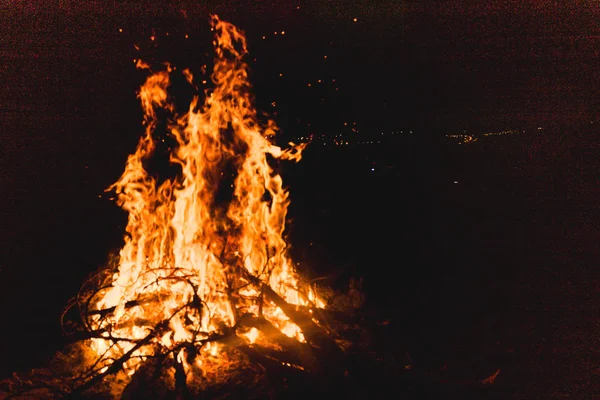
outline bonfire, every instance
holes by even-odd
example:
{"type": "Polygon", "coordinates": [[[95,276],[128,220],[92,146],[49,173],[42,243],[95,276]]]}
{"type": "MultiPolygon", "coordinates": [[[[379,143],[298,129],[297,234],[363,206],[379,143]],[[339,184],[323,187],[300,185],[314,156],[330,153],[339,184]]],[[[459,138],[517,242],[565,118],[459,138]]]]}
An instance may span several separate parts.
{"type": "Polygon", "coordinates": [[[298,162],[306,145],[290,143],[285,150],[273,143],[277,128],[273,121],[261,122],[254,107],[246,61],[247,47],[244,34],[231,24],[212,16],[215,55],[212,76],[213,88],[203,93],[196,86],[192,71],[167,64],[155,72],[140,59],[136,67],[151,71],[138,94],[144,114],[144,131],[134,152],[128,157],[123,174],[108,190],[115,193],[118,205],[129,214],[124,244],[114,262],[89,279],[62,316],[68,339],[78,344],[62,356],[63,364],[69,364],[67,376],[55,385],[46,384],[43,390],[73,397],[100,394],[111,397],[162,397],[174,392],[183,397],[206,392],[211,388],[243,382],[246,387],[255,387],[269,371],[284,369],[334,380],[344,374],[341,361],[346,343],[325,322],[325,302],[315,286],[303,281],[296,271],[284,236],[287,210],[290,200],[276,166],[281,161],[298,162]],[[174,146],[169,146],[169,161],[177,172],[171,177],[158,177],[148,171],[149,162],[162,141],[155,132],[165,128],[174,146]],[[174,74],[181,74],[197,94],[183,114],[177,109],[170,91],[174,74]]]}

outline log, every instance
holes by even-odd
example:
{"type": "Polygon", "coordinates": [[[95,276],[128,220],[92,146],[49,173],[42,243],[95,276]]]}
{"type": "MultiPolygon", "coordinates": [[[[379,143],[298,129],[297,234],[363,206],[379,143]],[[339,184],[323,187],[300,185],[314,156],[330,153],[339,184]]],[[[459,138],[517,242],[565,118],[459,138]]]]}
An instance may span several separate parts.
{"type": "Polygon", "coordinates": [[[169,390],[166,386],[159,383],[162,375],[167,354],[159,354],[155,356],[147,358],[140,366],[132,377],[130,381],[126,386],[121,397],[122,400],[150,399],[151,398],[165,398],[169,390]]]}
{"type": "Polygon", "coordinates": [[[247,314],[242,317],[243,325],[247,327],[253,327],[257,329],[268,338],[281,347],[294,357],[305,368],[309,371],[317,370],[319,362],[314,355],[310,346],[300,342],[285,335],[268,321],[262,317],[256,317],[251,314],[247,314]]]}
{"type": "Polygon", "coordinates": [[[294,323],[299,326],[307,342],[315,353],[317,359],[327,360],[327,364],[315,364],[313,367],[331,379],[337,380],[343,378],[344,370],[344,355],[333,339],[331,339],[323,329],[313,322],[310,315],[297,310],[295,306],[288,303],[269,286],[246,270],[242,265],[238,264],[238,268],[246,279],[261,288],[264,295],[284,312],[285,315],[294,323]]]}

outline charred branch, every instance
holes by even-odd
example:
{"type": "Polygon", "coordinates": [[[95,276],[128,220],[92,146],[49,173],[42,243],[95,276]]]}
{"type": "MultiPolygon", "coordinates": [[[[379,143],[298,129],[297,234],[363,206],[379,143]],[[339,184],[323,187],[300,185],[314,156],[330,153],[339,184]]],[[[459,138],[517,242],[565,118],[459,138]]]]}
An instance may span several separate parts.
{"type": "MultiPolygon", "coordinates": [[[[116,310],[117,306],[113,306],[105,309],[95,310],[90,310],[88,313],[89,316],[97,316],[104,317],[112,313],[116,310]]],[[[152,299],[138,299],[129,301],[125,303],[125,309],[129,309],[137,306],[150,303],[151,301],[155,301],[158,299],[154,298],[152,299]]]]}
{"type": "Polygon", "coordinates": [[[334,341],[327,336],[324,330],[312,321],[310,315],[299,311],[292,305],[288,303],[270,287],[259,279],[251,274],[242,266],[238,266],[246,278],[260,287],[266,297],[284,312],[290,319],[294,323],[299,326],[308,342],[314,347],[323,351],[336,361],[342,360],[342,352],[334,341]]]}
{"type": "Polygon", "coordinates": [[[113,362],[103,371],[91,377],[87,382],[73,390],[68,397],[75,399],[91,387],[102,380],[107,376],[119,372],[123,367],[126,362],[130,359],[132,355],[142,347],[150,343],[153,338],[159,336],[166,331],[170,319],[161,322],[157,325],[155,330],[151,331],[147,336],[140,340],[128,351],[121,357],[113,362]]]}
{"type": "Polygon", "coordinates": [[[182,361],[178,360],[178,356],[173,353],[173,360],[175,371],[175,392],[177,400],[185,400],[190,399],[191,395],[187,385],[187,378],[185,370],[182,361]]]}

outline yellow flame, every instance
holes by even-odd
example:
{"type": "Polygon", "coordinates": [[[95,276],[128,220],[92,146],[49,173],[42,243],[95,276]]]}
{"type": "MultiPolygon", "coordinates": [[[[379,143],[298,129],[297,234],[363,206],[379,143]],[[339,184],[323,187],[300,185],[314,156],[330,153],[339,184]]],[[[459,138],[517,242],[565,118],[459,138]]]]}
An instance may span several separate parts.
{"type": "MultiPolygon", "coordinates": [[[[123,175],[108,189],[117,192],[118,203],[128,214],[125,242],[120,252],[118,269],[109,288],[101,292],[94,305],[98,309],[114,308],[114,313],[102,318],[95,317],[91,323],[95,329],[110,329],[112,336],[129,339],[116,343],[104,338],[93,339],[93,349],[101,356],[114,359],[132,349],[133,341],[145,339],[159,323],[168,321],[168,328],[156,336],[156,342],[169,349],[184,341],[207,339],[211,333],[235,324],[236,316],[245,313],[262,314],[286,335],[304,341],[300,328],[289,320],[280,308],[261,298],[261,288],[240,273],[243,268],[291,304],[323,307],[323,303],[309,287],[302,295],[284,236],[289,196],[280,176],[268,161],[282,159],[298,161],[305,146],[291,143],[285,150],[271,143],[277,129],[275,122],[259,123],[252,101],[246,63],[247,45],[243,33],[215,16],[211,21],[216,32],[214,69],[212,75],[213,88],[204,98],[194,97],[186,113],[179,115],[168,93],[174,68],[152,74],[141,87],[139,97],[144,113],[145,132],[139,141],[135,152],[128,157],[123,175]],[[147,162],[159,144],[155,137],[160,117],[168,114],[168,134],[176,143],[170,154],[170,162],[179,168],[179,176],[160,181],[146,170],[147,162]],[[231,189],[225,201],[219,196],[231,189]]],[[[204,353],[217,357],[219,345],[210,341],[203,347],[204,353]]],[[[149,344],[136,349],[135,356],[151,355],[153,347],[149,344]]],[[[194,79],[190,70],[183,70],[184,77],[192,85],[194,79]]],[[[252,343],[259,335],[254,328],[246,335],[252,343]]],[[[137,68],[150,69],[149,65],[138,59],[137,68]]],[[[129,361],[128,368],[135,369],[138,357],[129,361]]]]}
{"type": "Polygon", "coordinates": [[[251,344],[255,343],[259,335],[259,331],[254,327],[250,329],[250,331],[245,334],[245,335],[251,344]]]}

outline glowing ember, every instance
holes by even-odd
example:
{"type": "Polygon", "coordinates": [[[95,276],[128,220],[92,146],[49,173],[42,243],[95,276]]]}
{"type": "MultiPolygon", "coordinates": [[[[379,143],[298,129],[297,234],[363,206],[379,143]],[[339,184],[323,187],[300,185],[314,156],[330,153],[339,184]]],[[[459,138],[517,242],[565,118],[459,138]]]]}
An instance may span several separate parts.
{"type": "MultiPolygon", "coordinates": [[[[235,327],[243,317],[249,314],[266,319],[282,333],[300,342],[305,340],[301,328],[290,320],[289,315],[265,295],[266,287],[289,304],[316,307],[324,306],[311,289],[301,290],[283,236],[289,199],[281,178],[268,163],[278,160],[300,160],[303,145],[293,145],[285,150],[271,143],[277,129],[273,122],[261,125],[252,104],[247,66],[243,60],[247,52],[245,36],[232,25],[213,17],[216,56],[212,78],[215,88],[202,99],[194,97],[185,115],[178,115],[168,92],[175,67],[155,73],[146,80],[139,94],[144,113],[145,134],[140,139],[135,152],[128,157],[124,173],[109,189],[117,192],[119,205],[129,214],[124,245],[119,254],[118,269],[106,286],[91,298],[87,324],[100,335],[92,339],[92,348],[99,358],[98,371],[105,371],[116,360],[128,355],[123,366],[128,374],[133,374],[143,359],[158,352],[175,354],[178,363],[184,363],[191,346],[199,350],[195,363],[201,366],[203,357],[219,357],[219,343],[214,339],[235,327]],[[160,182],[146,170],[148,161],[159,144],[153,135],[165,118],[169,132],[176,143],[170,154],[170,162],[178,168],[178,176],[160,182]]],[[[253,328],[238,336],[252,343],[260,336],[258,330],[253,328]]],[[[190,70],[182,72],[192,87],[194,80],[190,70]]],[[[149,69],[148,65],[138,60],[137,67],[149,69]]]]}

